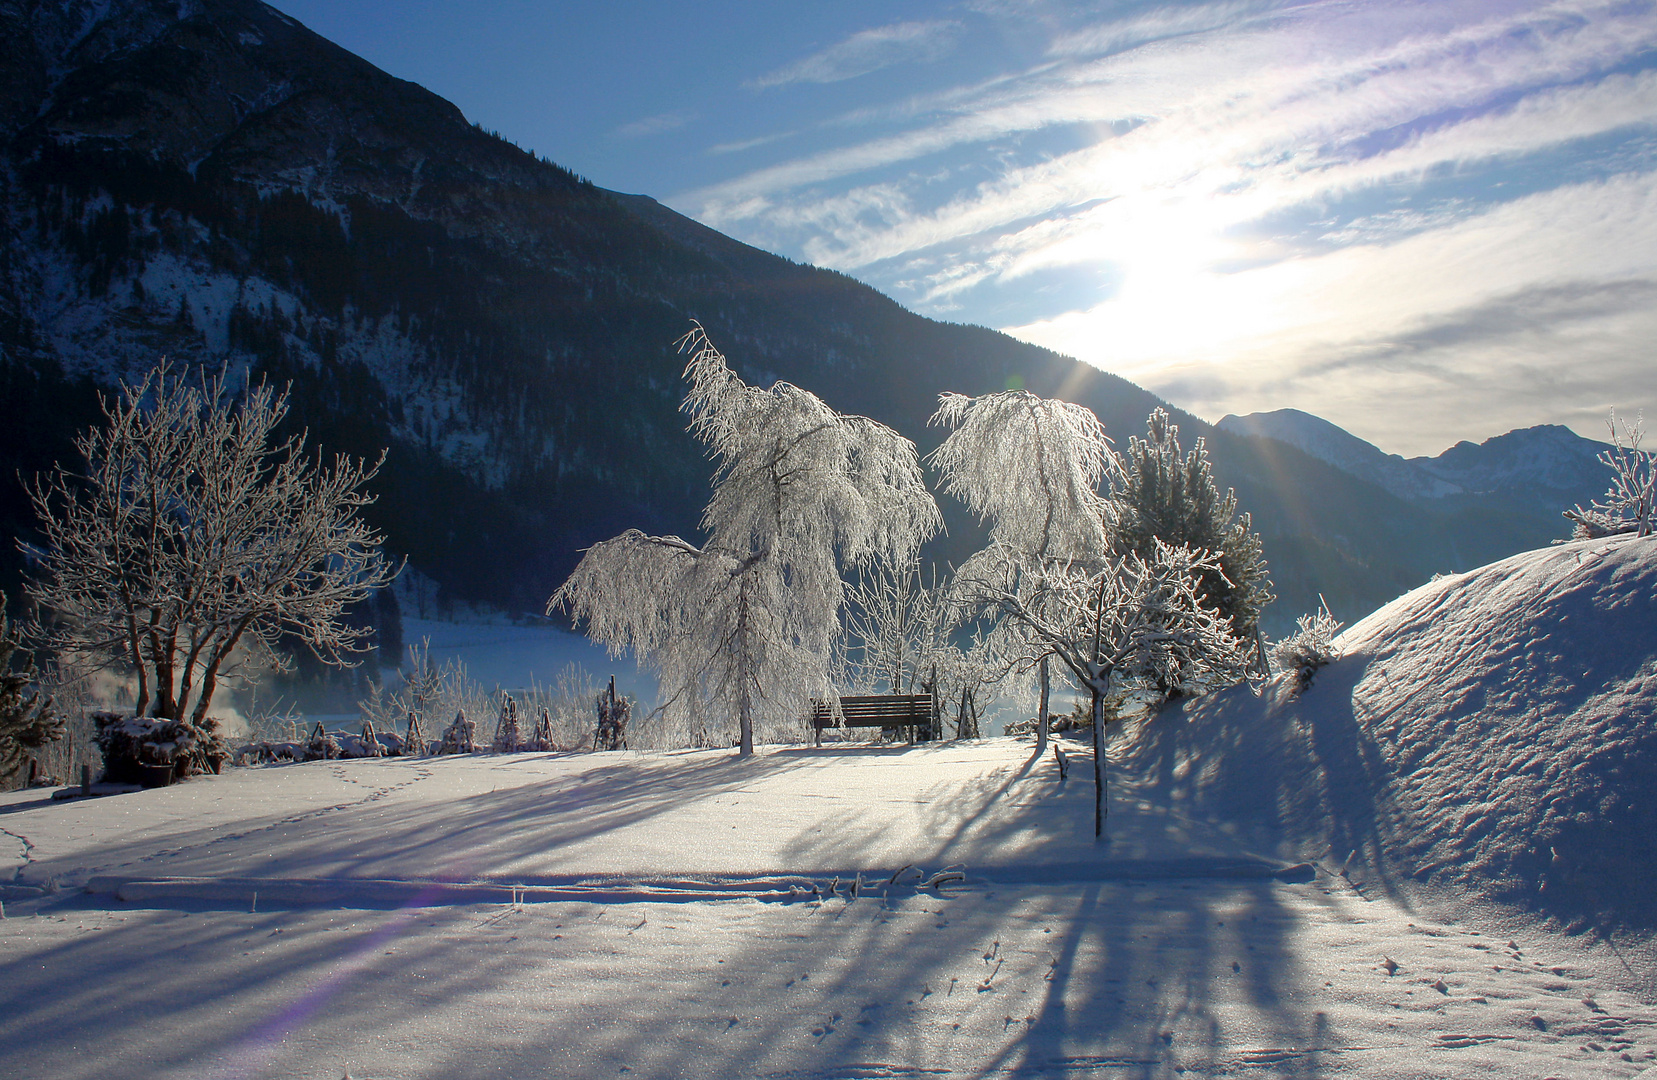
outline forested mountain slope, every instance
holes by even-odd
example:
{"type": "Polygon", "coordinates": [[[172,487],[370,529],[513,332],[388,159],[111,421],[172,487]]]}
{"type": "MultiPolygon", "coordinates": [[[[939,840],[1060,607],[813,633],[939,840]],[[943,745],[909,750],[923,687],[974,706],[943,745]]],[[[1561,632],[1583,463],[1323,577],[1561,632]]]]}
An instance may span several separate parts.
{"type": "MultiPolygon", "coordinates": [[[[684,432],[676,339],[697,319],[750,382],[795,381],[841,410],[873,415],[929,447],[939,437],[924,426],[941,390],[979,393],[1017,384],[1091,405],[1119,441],[1140,430],[1157,398],[1126,381],[983,328],[931,322],[843,275],[793,263],[733,241],[641,196],[610,193],[469,123],[453,105],[350,54],[256,0],[0,2],[0,377],[7,392],[0,404],[0,518],[10,533],[26,532],[30,516],[15,478],[69,456],[68,434],[95,415],[94,389],[145,369],[161,356],[293,383],[296,419],[328,450],[389,454],[375,514],[397,548],[456,597],[537,610],[585,545],[630,526],[692,534],[710,467],[684,432]]],[[[1435,572],[1479,563],[1522,546],[1476,515],[1415,507],[1281,443],[1233,435],[1179,415],[1186,436],[1209,435],[1223,483],[1234,484],[1265,537],[1282,599],[1268,625],[1278,629],[1324,594],[1340,614],[1359,615],[1435,572]]],[[[940,556],[971,546],[970,529],[957,518],[940,556]]]]}

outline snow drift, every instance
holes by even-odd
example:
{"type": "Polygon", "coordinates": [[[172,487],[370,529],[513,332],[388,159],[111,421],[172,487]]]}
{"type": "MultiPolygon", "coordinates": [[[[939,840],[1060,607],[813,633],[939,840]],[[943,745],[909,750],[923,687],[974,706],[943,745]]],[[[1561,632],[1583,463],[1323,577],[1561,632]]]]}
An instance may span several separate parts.
{"type": "Polygon", "coordinates": [[[1274,680],[1258,697],[1243,687],[1169,709],[1122,733],[1125,766],[1197,816],[1236,822],[1258,844],[1335,865],[1363,866],[1365,878],[1390,890],[1406,879],[1469,887],[1494,899],[1536,909],[1571,927],[1643,932],[1657,928],[1657,599],[1657,542],[1625,538],[1568,544],[1521,554],[1464,574],[1439,578],[1379,609],[1336,639],[1342,656],[1297,697],[1289,679],[1274,680]]]}

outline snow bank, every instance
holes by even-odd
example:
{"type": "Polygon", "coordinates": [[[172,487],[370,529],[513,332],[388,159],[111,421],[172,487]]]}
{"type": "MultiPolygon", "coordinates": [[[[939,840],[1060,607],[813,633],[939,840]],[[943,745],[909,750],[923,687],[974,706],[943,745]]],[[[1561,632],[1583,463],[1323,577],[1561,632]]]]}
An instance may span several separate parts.
{"type": "Polygon", "coordinates": [[[1127,768],[1200,817],[1231,820],[1280,854],[1358,865],[1386,888],[1405,878],[1472,887],[1493,898],[1541,910],[1568,925],[1643,931],[1657,929],[1657,677],[1657,541],[1623,539],[1576,543],[1525,553],[1465,574],[1442,578],[1401,597],[1352,627],[1335,642],[1343,654],[1297,699],[1286,683],[1272,683],[1258,698],[1242,688],[1170,710],[1123,735],[1127,768]]]}

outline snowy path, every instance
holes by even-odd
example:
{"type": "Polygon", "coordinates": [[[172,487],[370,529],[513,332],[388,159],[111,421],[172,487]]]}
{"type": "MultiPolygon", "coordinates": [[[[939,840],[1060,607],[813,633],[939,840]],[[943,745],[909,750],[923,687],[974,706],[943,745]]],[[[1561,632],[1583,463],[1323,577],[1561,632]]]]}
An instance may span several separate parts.
{"type": "Polygon", "coordinates": [[[1311,883],[1219,876],[1110,881],[1112,866],[1236,867],[1249,856],[1223,832],[1119,789],[1108,857],[1084,834],[1090,791],[1074,777],[1061,789],[1049,761],[1026,765],[1027,745],[992,741],[908,751],[775,752],[741,765],[718,753],[374,762],[252,770],[143,795],[16,810],[2,820],[35,846],[23,882],[81,882],[98,873],[128,880],[393,880],[719,882],[776,872],[813,877],[909,863],[966,863],[972,881],[930,892],[898,887],[824,900],[684,902],[451,902],[419,907],[381,907],[366,887],[339,904],[251,909],[206,889],[134,902],[70,891],[29,899],[13,884],[0,931],[0,1074],[21,1080],[105,1077],[752,1077],[1633,1076],[1657,1060],[1657,1009],[1614,989],[1593,957],[1566,938],[1500,932],[1461,911],[1430,916],[1321,872],[1311,883]]]}

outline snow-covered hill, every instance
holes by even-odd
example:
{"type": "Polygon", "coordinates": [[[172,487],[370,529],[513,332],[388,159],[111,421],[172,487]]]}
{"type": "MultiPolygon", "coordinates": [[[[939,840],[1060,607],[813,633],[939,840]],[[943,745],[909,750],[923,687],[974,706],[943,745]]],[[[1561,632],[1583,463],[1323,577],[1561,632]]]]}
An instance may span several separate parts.
{"type": "Polygon", "coordinates": [[[1382,888],[1408,879],[1475,888],[1492,898],[1534,909],[1574,928],[1649,934],[1657,925],[1657,541],[1625,539],[1565,544],[1522,554],[1468,573],[1441,578],[1399,598],[1352,627],[1336,641],[1344,657],[1318,673],[1312,686],[1297,699],[1279,682],[1257,697],[1242,689],[1200,700],[1147,721],[1132,752],[1133,768],[1199,814],[1244,823],[1261,844],[1344,863],[1349,855],[1382,888]]]}

